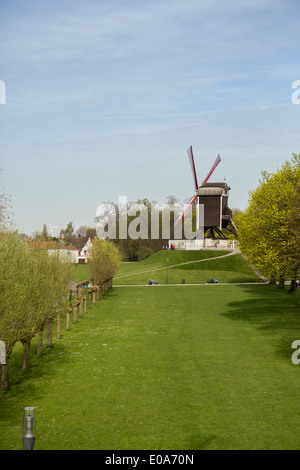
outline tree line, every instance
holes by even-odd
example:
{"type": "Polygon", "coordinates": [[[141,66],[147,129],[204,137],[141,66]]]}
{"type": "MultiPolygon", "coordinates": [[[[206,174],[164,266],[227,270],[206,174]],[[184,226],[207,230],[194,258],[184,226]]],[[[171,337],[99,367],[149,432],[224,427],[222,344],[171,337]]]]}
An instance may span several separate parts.
{"type": "Polygon", "coordinates": [[[251,192],[247,209],[239,213],[235,219],[238,231],[239,248],[246,255],[249,262],[257,267],[261,273],[268,277],[271,283],[278,283],[279,289],[284,289],[286,280],[290,280],[289,293],[294,293],[300,273],[300,154],[293,153],[291,159],[285,161],[282,167],[271,173],[263,171],[258,187],[251,192]]]}
{"type": "MultiPolygon", "coordinates": [[[[8,364],[14,347],[20,341],[23,346],[23,361],[22,370],[27,372],[29,365],[29,354],[31,340],[38,334],[40,342],[45,328],[52,333],[53,320],[65,312],[69,315],[72,308],[77,306],[85,299],[82,294],[73,301],[70,295],[72,283],[76,276],[75,267],[61,258],[59,252],[50,254],[44,249],[37,247],[29,249],[17,232],[7,232],[2,234],[0,241],[0,289],[1,293],[0,312],[0,340],[5,343],[6,363],[1,365],[1,390],[7,390],[9,386],[8,364]]],[[[110,241],[95,240],[90,261],[87,266],[91,280],[86,282],[86,288],[89,283],[89,293],[96,292],[111,280],[119,266],[120,260],[117,248],[110,241]]]]}

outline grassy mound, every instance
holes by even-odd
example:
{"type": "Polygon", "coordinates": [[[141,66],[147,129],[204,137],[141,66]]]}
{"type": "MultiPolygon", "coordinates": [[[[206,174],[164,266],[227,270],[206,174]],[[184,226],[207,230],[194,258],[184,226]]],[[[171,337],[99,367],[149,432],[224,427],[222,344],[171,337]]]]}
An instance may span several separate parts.
{"type": "Polygon", "coordinates": [[[166,251],[162,250],[143,261],[134,263],[123,263],[121,268],[114,280],[114,285],[145,284],[149,278],[159,281],[160,284],[179,284],[183,282],[191,284],[205,283],[207,279],[215,277],[221,282],[258,282],[260,280],[240,254],[232,254],[232,252],[216,250],[166,251]]]}

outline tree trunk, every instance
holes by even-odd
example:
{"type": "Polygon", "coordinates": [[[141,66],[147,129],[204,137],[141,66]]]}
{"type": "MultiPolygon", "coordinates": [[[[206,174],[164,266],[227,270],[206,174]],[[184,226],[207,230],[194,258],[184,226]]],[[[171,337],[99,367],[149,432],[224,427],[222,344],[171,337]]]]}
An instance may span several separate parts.
{"type": "Polygon", "coordinates": [[[22,341],[23,347],[23,359],[22,372],[28,372],[29,370],[29,361],[30,345],[30,341],[22,341]]]}
{"type": "Polygon", "coordinates": [[[297,278],[293,277],[290,283],[290,285],[289,289],[287,293],[290,294],[294,294],[294,293],[296,289],[296,279],[297,278]]]}
{"type": "Polygon", "coordinates": [[[9,377],[8,364],[8,360],[6,357],[6,364],[2,364],[1,367],[1,383],[0,390],[2,391],[9,390],[9,377]]]}
{"type": "Polygon", "coordinates": [[[43,343],[43,330],[39,330],[38,335],[38,341],[37,356],[39,359],[42,355],[43,343]]]}
{"type": "Polygon", "coordinates": [[[60,310],[57,315],[57,338],[60,339],[61,337],[61,324],[62,314],[60,310]]]}
{"type": "Polygon", "coordinates": [[[281,273],[279,277],[279,282],[278,289],[282,289],[281,290],[285,289],[285,274],[283,274],[281,273]]]}
{"type": "Polygon", "coordinates": [[[269,284],[272,285],[276,285],[276,276],[273,272],[271,275],[269,284]]]}
{"type": "Polygon", "coordinates": [[[52,333],[53,321],[51,318],[47,324],[47,345],[48,347],[52,346],[52,333]]]}
{"type": "Polygon", "coordinates": [[[74,304],[73,307],[73,323],[76,323],[77,321],[77,304],[74,304]]]}
{"type": "Polygon", "coordinates": [[[70,318],[71,308],[68,308],[66,314],[66,328],[68,332],[70,329],[70,318]]]}

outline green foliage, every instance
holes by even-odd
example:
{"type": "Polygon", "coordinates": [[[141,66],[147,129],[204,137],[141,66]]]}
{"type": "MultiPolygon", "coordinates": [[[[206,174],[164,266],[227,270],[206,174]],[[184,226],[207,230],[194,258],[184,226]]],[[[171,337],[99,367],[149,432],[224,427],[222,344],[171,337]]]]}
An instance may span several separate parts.
{"type": "Polygon", "coordinates": [[[119,251],[113,242],[109,240],[104,240],[98,239],[93,241],[91,257],[88,262],[88,271],[91,279],[93,279],[94,284],[101,285],[108,280],[112,279],[119,267],[120,263],[120,256],[119,251]]]}
{"type": "Polygon", "coordinates": [[[38,249],[30,249],[22,242],[17,233],[6,233],[0,243],[0,289],[1,293],[0,314],[0,339],[6,344],[6,356],[8,360],[17,341],[28,342],[42,329],[46,322],[50,320],[61,305],[70,287],[72,272],[72,267],[60,260],[59,256],[49,255],[46,250],[38,249]]]}
{"type": "Polygon", "coordinates": [[[300,264],[300,251],[299,244],[294,241],[299,241],[300,233],[299,215],[300,205],[300,155],[293,154],[292,160],[285,162],[282,168],[273,173],[263,172],[261,181],[257,189],[251,192],[248,208],[236,216],[235,221],[237,225],[240,249],[247,255],[249,261],[254,264],[264,273],[270,277],[275,272],[293,277],[298,275],[300,264]]]}

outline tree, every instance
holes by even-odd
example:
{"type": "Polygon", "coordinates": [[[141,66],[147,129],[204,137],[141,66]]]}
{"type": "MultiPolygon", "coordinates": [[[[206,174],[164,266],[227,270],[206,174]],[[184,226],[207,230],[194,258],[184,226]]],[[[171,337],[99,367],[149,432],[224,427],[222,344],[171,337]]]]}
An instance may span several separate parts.
{"type": "Polygon", "coordinates": [[[10,209],[12,208],[11,203],[10,196],[5,193],[3,190],[0,194],[0,229],[3,230],[8,225],[11,220],[11,214],[12,216],[10,209]]]}
{"type": "Polygon", "coordinates": [[[292,160],[285,162],[282,168],[273,173],[262,172],[262,179],[258,187],[250,193],[249,207],[235,218],[237,224],[240,248],[247,256],[249,261],[270,278],[279,277],[280,281],[280,287],[284,287],[284,280],[288,275],[292,280],[289,293],[293,293],[300,266],[300,249],[296,243],[300,236],[299,210],[300,206],[300,155],[293,154],[292,160]]]}
{"type": "Polygon", "coordinates": [[[88,262],[88,270],[91,278],[96,285],[102,286],[104,283],[113,278],[118,269],[120,265],[120,256],[119,251],[116,246],[113,242],[109,240],[104,240],[98,239],[93,241],[91,257],[88,262]]]}
{"type": "Polygon", "coordinates": [[[43,225],[42,236],[44,240],[48,240],[49,236],[48,234],[47,225],[45,224],[43,225]]]}
{"type": "Polygon", "coordinates": [[[53,315],[66,297],[69,290],[71,281],[72,267],[64,262],[57,256],[50,255],[47,251],[39,248],[29,249],[22,241],[17,233],[7,233],[0,241],[0,288],[1,292],[0,313],[0,338],[6,345],[6,365],[2,365],[1,389],[9,389],[8,364],[15,343],[21,341],[23,345],[23,371],[27,371],[29,366],[29,359],[30,341],[45,324],[53,319],[53,315]]]}
{"type": "Polygon", "coordinates": [[[112,231],[110,238],[115,240],[116,244],[119,249],[123,259],[134,261],[141,260],[162,249],[163,245],[173,238],[174,234],[174,212],[179,214],[179,205],[175,196],[168,196],[167,203],[163,205],[159,205],[154,201],[149,201],[147,198],[139,199],[135,202],[127,202],[126,207],[120,207],[116,204],[112,202],[106,202],[101,205],[101,209],[94,221],[101,226],[101,230],[106,231],[110,225],[115,227],[112,231]],[[134,227],[138,233],[142,228],[138,221],[142,211],[142,217],[143,221],[147,226],[146,230],[143,229],[139,237],[133,239],[129,233],[130,229],[134,227]],[[119,237],[120,224],[120,220],[125,220],[126,216],[126,236],[119,237]],[[164,224],[164,228],[169,228],[169,234],[163,233],[162,226],[162,219],[164,214],[168,216],[168,223],[164,224]],[[157,234],[152,237],[152,221],[158,230],[157,234]],[[145,239],[144,232],[146,232],[147,237],[145,239]]]}
{"type": "Polygon", "coordinates": [[[6,233],[0,244],[0,287],[1,291],[0,316],[0,339],[5,342],[6,352],[6,364],[2,365],[1,390],[7,390],[9,386],[8,366],[10,357],[14,346],[19,339],[20,335],[20,331],[23,315],[23,310],[22,308],[23,302],[26,297],[26,288],[24,285],[24,275],[26,275],[26,251],[17,234],[6,233]]]}
{"type": "Polygon", "coordinates": [[[67,225],[66,229],[62,229],[60,232],[60,236],[64,239],[65,244],[69,245],[70,244],[73,242],[75,235],[75,228],[72,222],[69,222],[67,225]]]}

